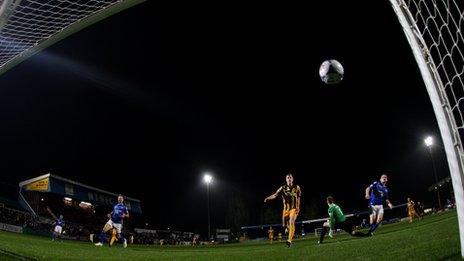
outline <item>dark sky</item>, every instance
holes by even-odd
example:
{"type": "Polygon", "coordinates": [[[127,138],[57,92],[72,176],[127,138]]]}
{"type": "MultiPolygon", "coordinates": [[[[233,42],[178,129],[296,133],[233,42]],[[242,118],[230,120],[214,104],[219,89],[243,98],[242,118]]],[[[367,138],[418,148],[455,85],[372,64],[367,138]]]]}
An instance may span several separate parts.
{"type": "MultiPolygon", "coordinates": [[[[346,209],[365,210],[364,189],[384,172],[389,173],[392,203],[403,203],[408,195],[424,201],[433,199],[426,188],[434,182],[430,159],[423,144],[424,137],[430,134],[440,139],[432,107],[407,41],[388,1],[374,1],[368,5],[360,1],[331,1],[306,6],[273,4],[199,7],[168,7],[146,2],[100,22],[75,34],[34,56],[0,77],[0,172],[11,184],[49,172],[117,193],[122,193],[142,200],[145,213],[150,217],[154,228],[170,227],[198,232],[206,230],[206,190],[201,178],[204,171],[212,171],[215,179],[211,192],[213,225],[225,226],[225,208],[232,197],[243,197],[251,212],[263,209],[262,200],[283,184],[285,174],[290,171],[303,189],[303,204],[313,199],[320,203],[329,194],[342,201],[346,209]],[[336,86],[326,86],[319,80],[318,67],[326,59],[338,59],[345,67],[345,80],[336,86]]],[[[438,145],[434,152],[439,179],[449,175],[443,148],[438,145]]],[[[282,203],[278,200],[272,203],[278,208],[282,203]]]]}

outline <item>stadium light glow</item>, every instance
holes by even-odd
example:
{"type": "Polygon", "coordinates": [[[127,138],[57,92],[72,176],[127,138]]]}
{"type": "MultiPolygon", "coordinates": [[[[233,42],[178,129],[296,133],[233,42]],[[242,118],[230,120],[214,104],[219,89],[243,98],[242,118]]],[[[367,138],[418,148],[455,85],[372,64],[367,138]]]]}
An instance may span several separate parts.
{"type": "Polygon", "coordinates": [[[72,199],[68,197],[64,197],[64,200],[67,201],[72,201],[72,199]]]}
{"type": "Polygon", "coordinates": [[[212,176],[209,174],[204,174],[203,179],[205,183],[210,184],[212,181],[212,176]]]}
{"type": "Polygon", "coordinates": [[[429,147],[433,145],[433,138],[430,136],[428,136],[424,141],[427,147],[429,147]]]}

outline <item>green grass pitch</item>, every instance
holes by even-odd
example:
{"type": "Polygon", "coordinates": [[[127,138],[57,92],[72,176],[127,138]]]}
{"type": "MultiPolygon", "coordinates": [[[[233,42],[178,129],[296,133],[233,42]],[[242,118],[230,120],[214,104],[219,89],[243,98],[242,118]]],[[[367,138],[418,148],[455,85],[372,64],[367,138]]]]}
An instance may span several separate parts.
{"type": "Polygon", "coordinates": [[[120,246],[109,248],[108,246],[96,247],[90,243],[69,241],[53,242],[48,238],[18,234],[0,231],[0,260],[30,259],[43,260],[222,260],[365,260],[461,260],[457,220],[457,216],[455,211],[448,212],[432,215],[412,223],[402,222],[379,227],[374,236],[369,238],[354,238],[344,234],[337,235],[332,238],[327,237],[324,245],[317,245],[317,239],[313,236],[295,241],[292,248],[286,248],[283,243],[278,242],[271,245],[266,243],[251,243],[233,244],[218,246],[202,246],[198,247],[184,246],[144,246],[130,245],[125,249],[120,246]]]}

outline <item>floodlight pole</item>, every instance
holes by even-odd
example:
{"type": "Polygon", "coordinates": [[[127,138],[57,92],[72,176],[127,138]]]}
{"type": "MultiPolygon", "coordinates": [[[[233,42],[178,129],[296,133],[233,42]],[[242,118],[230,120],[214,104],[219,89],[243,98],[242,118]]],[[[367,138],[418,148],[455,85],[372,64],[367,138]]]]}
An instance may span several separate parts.
{"type": "Polygon", "coordinates": [[[208,201],[210,201],[209,197],[210,198],[209,194],[210,188],[209,190],[210,184],[210,182],[207,182],[207,206],[208,222],[208,240],[212,239],[211,238],[210,229],[210,202],[208,201]]]}
{"type": "Polygon", "coordinates": [[[442,208],[440,193],[439,191],[438,180],[436,169],[434,161],[434,159],[432,151],[432,146],[426,146],[428,147],[431,160],[433,169],[433,171],[435,179],[435,184],[437,184],[437,188],[436,186],[435,189],[437,192],[437,198],[440,211],[442,208]]]}
{"type": "Polygon", "coordinates": [[[207,186],[207,205],[208,223],[208,240],[212,239],[211,238],[210,223],[210,194],[210,184],[212,181],[213,177],[208,173],[206,173],[205,175],[204,173],[203,179],[207,186]]]}

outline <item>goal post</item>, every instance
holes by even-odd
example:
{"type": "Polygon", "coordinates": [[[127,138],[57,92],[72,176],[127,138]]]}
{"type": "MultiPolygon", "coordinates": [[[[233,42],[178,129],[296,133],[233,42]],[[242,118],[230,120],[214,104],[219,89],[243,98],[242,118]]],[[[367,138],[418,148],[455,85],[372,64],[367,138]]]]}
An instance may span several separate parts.
{"type": "Polygon", "coordinates": [[[93,24],[128,8],[146,1],[147,0],[89,0],[79,1],[57,0],[0,0],[0,76],[4,73],[18,64],[44,49],[65,38],[93,24]]]}
{"type": "Polygon", "coordinates": [[[449,167],[456,202],[461,246],[461,254],[464,258],[464,156],[462,143],[464,124],[463,118],[464,106],[464,86],[463,82],[464,64],[464,41],[460,25],[464,23],[464,2],[460,0],[390,0],[392,5],[409,43],[419,68],[433,107],[443,141],[449,167]]]}

